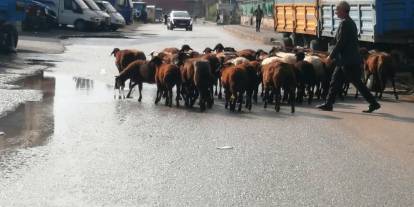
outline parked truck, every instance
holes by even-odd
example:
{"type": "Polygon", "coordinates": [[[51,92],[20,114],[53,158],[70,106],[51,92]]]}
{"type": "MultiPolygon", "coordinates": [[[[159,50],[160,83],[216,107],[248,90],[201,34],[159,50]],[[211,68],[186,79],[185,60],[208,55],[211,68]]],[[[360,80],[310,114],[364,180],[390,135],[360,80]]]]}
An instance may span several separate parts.
{"type": "Polygon", "coordinates": [[[4,52],[15,52],[17,47],[18,39],[18,31],[16,25],[17,22],[21,22],[23,20],[24,16],[25,5],[25,1],[21,0],[1,0],[0,3],[0,50],[4,52]]]}
{"type": "MultiPolygon", "coordinates": [[[[351,7],[350,16],[355,22],[358,28],[358,37],[361,45],[369,48],[390,49],[399,49],[409,51],[410,46],[412,49],[414,42],[414,2],[411,0],[366,0],[362,1],[354,0],[347,0],[351,7]]],[[[327,50],[329,44],[334,37],[340,21],[335,14],[336,5],[340,0],[276,0],[274,5],[275,31],[285,34],[285,41],[289,35],[294,45],[306,45],[316,50],[327,50]]]]}
{"type": "Polygon", "coordinates": [[[132,24],[133,22],[133,7],[132,0],[106,0],[111,3],[114,8],[121,14],[128,25],[132,24]]]}

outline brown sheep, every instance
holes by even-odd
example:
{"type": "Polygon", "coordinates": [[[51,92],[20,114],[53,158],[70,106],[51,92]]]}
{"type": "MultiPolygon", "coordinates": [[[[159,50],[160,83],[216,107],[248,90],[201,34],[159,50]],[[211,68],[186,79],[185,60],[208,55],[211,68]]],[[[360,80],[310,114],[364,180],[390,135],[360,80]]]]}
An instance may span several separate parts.
{"type": "Polygon", "coordinates": [[[316,74],[314,68],[312,64],[306,61],[304,61],[305,55],[303,52],[298,52],[296,53],[297,61],[294,66],[295,73],[297,82],[298,84],[298,89],[297,100],[300,104],[301,103],[303,102],[303,98],[305,94],[305,89],[308,95],[308,104],[311,104],[314,94],[314,90],[317,83],[317,79],[316,74]]]}
{"type": "Polygon", "coordinates": [[[239,103],[238,110],[240,112],[242,107],[243,97],[244,94],[246,90],[246,84],[248,81],[248,76],[246,72],[242,67],[238,66],[230,66],[223,68],[221,74],[221,82],[223,86],[225,95],[225,108],[227,109],[230,103],[230,111],[235,111],[236,105],[238,103],[239,103]]]}
{"type": "Polygon", "coordinates": [[[132,62],[136,60],[146,60],[146,56],[145,55],[142,51],[127,49],[121,50],[118,48],[114,48],[111,54],[112,56],[113,54],[116,59],[115,58],[115,63],[119,73],[124,69],[132,62]]]}
{"type": "Polygon", "coordinates": [[[210,65],[208,61],[197,58],[190,58],[192,59],[187,59],[181,67],[182,89],[181,93],[185,101],[185,105],[188,107],[192,107],[200,94],[200,107],[201,111],[205,111],[205,104],[207,103],[210,108],[213,102],[210,91],[212,87],[211,88],[213,77],[211,73],[210,65]]]}
{"type": "Polygon", "coordinates": [[[166,48],[161,51],[168,54],[175,54],[179,53],[180,50],[178,48],[172,47],[170,48],[166,48]]]}
{"type": "Polygon", "coordinates": [[[251,61],[256,60],[256,51],[249,49],[243,49],[245,50],[241,50],[236,53],[237,55],[237,56],[246,58],[247,59],[251,61]]]}
{"type": "Polygon", "coordinates": [[[382,98],[382,94],[384,90],[388,79],[390,79],[392,84],[393,88],[394,95],[396,100],[398,100],[398,95],[396,91],[395,84],[396,62],[395,60],[396,58],[389,54],[384,52],[377,52],[368,56],[364,63],[365,79],[366,83],[369,77],[369,76],[373,75],[373,88],[375,92],[376,97],[382,98]],[[379,92],[379,97],[378,95],[379,92]]]}
{"type": "Polygon", "coordinates": [[[155,76],[157,68],[162,64],[162,60],[158,57],[154,57],[149,61],[137,60],[128,65],[115,79],[115,88],[118,89],[124,86],[126,80],[131,79],[129,80],[133,83],[129,91],[128,96],[130,95],[134,86],[138,85],[139,89],[139,96],[138,101],[140,102],[142,99],[142,86],[143,82],[152,84],[155,83],[155,76]]]}
{"type": "Polygon", "coordinates": [[[293,67],[293,65],[277,61],[271,63],[264,66],[262,70],[263,74],[263,82],[265,91],[265,95],[264,100],[265,101],[264,106],[266,109],[268,101],[272,96],[268,93],[273,92],[275,96],[275,109],[278,113],[280,111],[281,93],[281,89],[283,89],[285,93],[289,93],[289,102],[291,105],[291,113],[295,113],[295,95],[296,85],[297,85],[293,67]]]}
{"type": "Polygon", "coordinates": [[[165,106],[166,105],[170,107],[172,106],[173,93],[172,92],[173,87],[176,86],[176,104],[178,108],[179,106],[180,95],[181,79],[180,70],[176,65],[168,64],[161,64],[157,69],[156,71],[155,80],[157,87],[157,93],[155,101],[155,105],[156,104],[160,101],[164,93],[166,96],[165,106]]]}

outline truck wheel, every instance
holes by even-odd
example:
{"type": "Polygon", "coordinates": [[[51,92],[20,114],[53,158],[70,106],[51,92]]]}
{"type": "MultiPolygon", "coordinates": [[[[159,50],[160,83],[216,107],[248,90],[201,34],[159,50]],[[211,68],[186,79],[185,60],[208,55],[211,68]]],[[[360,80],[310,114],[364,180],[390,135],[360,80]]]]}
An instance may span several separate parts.
{"type": "Polygon", "coordinates": [[[3,31],[2,37],[4,38],[1,43],[0,47],[4,47],[2,48],[2,51],[9,53],[7,52],[16,52],[16,49],[18,41],[18,33],[15,27],[13,26],[5,26],[0,33],[2,33],[3,31]]]}
{"type": "Polygon", "coordinates": [[[76,30],[80,31],[84,31],[86,28],[86,23],[82,20],[77,20],[74,24],[76,30]]]}

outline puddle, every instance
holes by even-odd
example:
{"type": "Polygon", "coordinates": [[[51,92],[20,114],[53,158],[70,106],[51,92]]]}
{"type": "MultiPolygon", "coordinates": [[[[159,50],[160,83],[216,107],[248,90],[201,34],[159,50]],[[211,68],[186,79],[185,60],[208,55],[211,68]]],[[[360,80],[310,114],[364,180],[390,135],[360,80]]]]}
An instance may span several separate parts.
{"type": "Polygon", "coordinates": [[[53,134],[54,128],[53,103],[54,99],[56,82],[54,77],[44,76],[42,72],[40,74],[32,76],[20,81],[17,83],[25,89],[41,90],[44,98],[39,102],[30,101],[20,105],[16,111],[0,119],[0,130],[6,134],[0,137],[0,150],[17,147],[21,148],[38,146],[47,143],[47,138],[53,134]]]}

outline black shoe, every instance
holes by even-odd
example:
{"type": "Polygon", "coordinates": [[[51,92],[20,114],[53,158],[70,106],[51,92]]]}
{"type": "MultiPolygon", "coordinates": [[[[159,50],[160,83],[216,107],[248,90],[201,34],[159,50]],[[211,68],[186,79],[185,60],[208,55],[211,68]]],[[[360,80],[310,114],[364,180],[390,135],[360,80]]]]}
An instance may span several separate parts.
{"type": "Polygon", "coordinates": [[[374,111],[379,109],[380,107],[381,109],[381,105],[378,103],[374,103],[376,104],[370,104],[368,110],[365,110],[362,112],[367,113],[372,113],[374,111]]]}
{"type": "Polygon", "coordinates": [[[316,107],[324,111],[332,111],[333,110],[333,106],[328,104],[323,104],[316,106],[316,107]]]}

